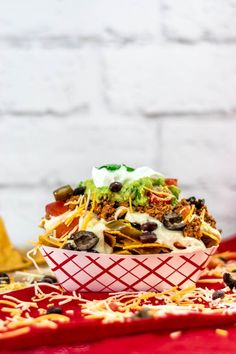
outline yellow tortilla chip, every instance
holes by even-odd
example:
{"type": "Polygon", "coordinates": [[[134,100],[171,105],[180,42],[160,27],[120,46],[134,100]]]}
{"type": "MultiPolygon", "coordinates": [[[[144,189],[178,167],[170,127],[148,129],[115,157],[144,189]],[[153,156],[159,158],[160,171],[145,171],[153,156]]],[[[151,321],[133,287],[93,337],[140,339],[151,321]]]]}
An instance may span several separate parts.
{"type": "Polygon", "coordinates": [[[147,248],[162,248],[170,250],[171,249],[167,246],[163,244],[158,243],[154,242],[156,243],[144,243],[146,244],[141,243],[137,244],[133,244],[126,246],[122,247],[125,249],[130,249],[147,248]]]}
{"type": "Polygon", "coordinates": [[[154,247],[150,248],[146,247],[147,248],[141,248],[129,250],[132,252],[136,251],[139,254],[152,254],[169,253],[170,251],[171,250],[164,248],[154,247]]]}
{"type": "Polygon", "coordinates": [[[0,252],[0,272],[11,272],[11,271],[29,267],[31,264],[18,250],[14,248],[10,240],[5,227],[4,224],[3,220],[0,216],[0,243],[1,247],[0,252]]]}
{"type": "Polygon", "coordinates": [[[104,232],[104,239],[107,244],[113,248],[114,248],[114,247],[116,244],[116,239],[115,235],[113,235],[105,231],[104,232]]]}
{"type": "Polygon", "coordinates": [[[39,238],[39,243],[43,245],[48,246],[60,248],[63,244],[63,242],[56,241],[56,240],[49,237],[50,236],[40,235],[39,238]]]}
{"type": "Polygon", "coordinates": [[[113,235],[116,237],[116,241],[119,243],[129,243],[133,242],[137,243],[137,240],[129,236],[124,234],[119,231],[115,231],[111,230],[107,231],[108,230],[104,231],[108,234],[113,235]]]}

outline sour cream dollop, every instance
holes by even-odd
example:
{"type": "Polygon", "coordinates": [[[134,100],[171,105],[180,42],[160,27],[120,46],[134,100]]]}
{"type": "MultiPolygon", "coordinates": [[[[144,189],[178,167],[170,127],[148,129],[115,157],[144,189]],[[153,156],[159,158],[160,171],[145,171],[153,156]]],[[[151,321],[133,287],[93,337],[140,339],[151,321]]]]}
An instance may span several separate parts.
{"type": "Polygon", "coordinates": [[[122,184],[128,180],[133,181],[137,180],[144,177],[152,177],[156,178],[164,176],[161,173],[157,172],[152,169],[148,167],[143,166],[138,168],[133,171],[127,171],[127,169],[125,166],[121,166],[118,170],[112,171],[106,170],[108,169],[104,168],[99,169],[95,167],[93,167],[92,172],[92,178],[94,183],[97,188],[99,187],[108,186],[112,183],[114,182],[118,182],[122,183],[122,184]]]}

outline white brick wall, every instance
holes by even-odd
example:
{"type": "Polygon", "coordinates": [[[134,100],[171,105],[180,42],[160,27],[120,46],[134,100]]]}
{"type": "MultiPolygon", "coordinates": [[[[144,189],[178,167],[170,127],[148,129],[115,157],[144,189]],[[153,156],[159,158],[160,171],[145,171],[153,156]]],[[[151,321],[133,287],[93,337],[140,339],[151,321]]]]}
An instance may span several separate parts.
{"type": "Polygon", "coordinates": [[[132,38],[145,39],[149,36],[155,38],[158,34],[157,30],[160,22],[159,2],[154,0],[119,0],[119,4],[116,0],[98,0],[23,0],[19,1],[15,0],[7,0],[1,7],[0,15],[1,31],[0,37],[8,37],[25,39],[29,40],[55,38],[80,39],[106,40],[115,37],[120,37],[127,40],[132,38]]]}
{"type": "Polygon", "coordinates": [[[35,112],[42,113],[51,111],[61,114],[72,111],[76,109],[85,108],[92,104],[97,86],[97,81],[98,73],[96,53],[90,49],[78,49],[70,50],[61,49],[47,50],[35,48],[28,50],[17,48],[2,48],[1,52],[0,69],[0,83],[1,91],[0,110],[4,112],[35,112]]]}
{"type": "Polygon", "coordinates": [[[236,0],[187,0],[163,0],[164,22],[164,30],[169,39],[174,39],[190,42],[203,40],[207,41],[224,42],[236,41],[236,0]]]}
{"type": "Polygon", "coordinates": [[[235,141],[236,121],[236,0],[221,1],[217,0],[123,0],[119,1],[111,0],[42,0],[0,1],[0,213],[4,217],[14,243],[20,246],[25,245],[26,240],[35,240],[39,231],[36,226],[44,212],[44,205],[52,199],[52,190],[61,184],[68,183],[74,185],[82,179],[89,177],[92,166],[110,162],[124,162],[133,166],[148,165],[170,176],[178,177],[184,194],[204,197],[226,236],[236,231],[236,171],[235,167],[236,145],[235,141]]]}
{"type": "Polygon", "coordinates": [[[220,46],[212,45],[202,45],[194,46],[171,44],[173,45],[157,46],[149,45],[144,48],[142,46],[136,47],[127,47],[120,49],[111,49],[106,51],[107,77],[107,89],[106,93],[112,109],[129,113],[137,111],[147,113],[152,115],[156,114],[178,112],[182,113],[187,112],[230,111],[236,109],[236,47],[224,45],[220,46]]]}

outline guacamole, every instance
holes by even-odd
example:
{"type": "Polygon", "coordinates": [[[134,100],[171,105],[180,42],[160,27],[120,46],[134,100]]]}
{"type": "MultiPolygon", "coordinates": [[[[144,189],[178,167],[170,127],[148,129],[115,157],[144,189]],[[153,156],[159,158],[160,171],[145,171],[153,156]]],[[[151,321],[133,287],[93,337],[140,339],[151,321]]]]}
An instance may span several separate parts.
{"type": "MultiPolygon", "coordinates": [[[[148,189],[152,190],[156,186],[165,186],[165,181],[164,177],[153,178],[149,177],[144,177],[137,180],[133,181],[128,180],[124,182],[120,191],[116,193],[111,191],[108,186],[96,187],[92,179],[89,179],[83,182],[81,182],[79,186],[84,186],[86,189],[85,194],[89,193],[96,196],[96,201],[101,201],[102,199],[120,203],[123,202],[129,202],[130,197],[134,206],[144,206],[149,204],[148,189]]],[[[167,186],[173,195],[173,203],[175,203],[178,198],[180,191],[178,187],[174,186],[167,186]]]]}

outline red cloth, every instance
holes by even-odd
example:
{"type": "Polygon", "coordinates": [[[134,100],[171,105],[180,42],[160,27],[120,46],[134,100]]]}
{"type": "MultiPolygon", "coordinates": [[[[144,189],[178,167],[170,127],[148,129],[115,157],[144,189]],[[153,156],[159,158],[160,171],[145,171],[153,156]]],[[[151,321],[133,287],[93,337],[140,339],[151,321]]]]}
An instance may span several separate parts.
{"type": "MultiPolygon", "coordinates": [[[[56,330],[33,328],[29,334],[19,336],[13,339],[1,340],[1,351],[7,353],[13,353],[7,349],[15,349],[14,353],[33,353],[37,354],[60,353],[101,353],[106,354],[110,353],[114,354],[119,353],[144,354],[168,352],[173,353],[223,353],[234,352],[236,349],[236,328],[233,327],[236,322],[236,315],[211,315],[193,314],[185,316],[168,316],[167,318],[138,320],[123,324],[117,323],[106,325],[102,325],[98,320],[86,320],[80,316],[79,306],[73,306],[74,314],[70,323],[59,325],[56,330]],[[229,337],[221,337],[215,334],[215,328],[227,328],[229,331],[229,337]],[[181,336],[176,339],[171,339],[169,335],[171,331],[177,330],[182,330],[181,336]],[[41,349],[34,349],[40,345],[41,349]]],[[[17,293],[18,298],[22,297],[25,301],[29,300],[32,295],[32,289],[27,289],[17,293]]],[[[227,247],[232,251],[236,251],[236,236],[230,240],[227,240],[227,247]]],[[[103,294],[96,294],[96,298],[101,298],[107,295],[103,294]]],[[[220,250],[225,250],[223,243],[220,250]]],[[[93,298],[94,294],[86,295],[93,298]]],[[[72,308],[70,303],[67,308],[72,308]]]]}

